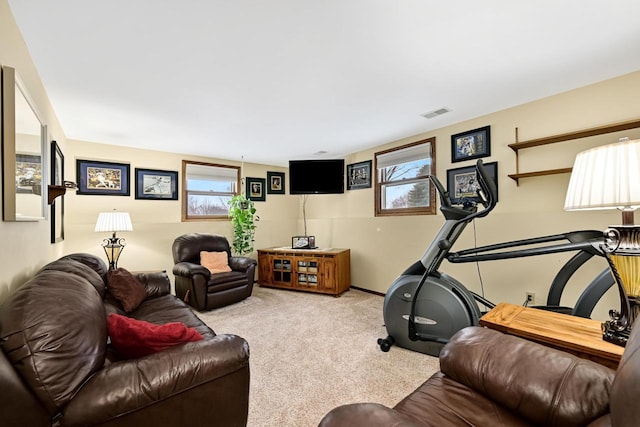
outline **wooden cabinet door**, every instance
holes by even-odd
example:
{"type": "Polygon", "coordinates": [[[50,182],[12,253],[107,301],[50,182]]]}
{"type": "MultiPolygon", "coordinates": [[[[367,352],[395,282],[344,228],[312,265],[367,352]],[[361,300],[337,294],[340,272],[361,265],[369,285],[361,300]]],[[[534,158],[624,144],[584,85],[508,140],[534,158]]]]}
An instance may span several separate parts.
{"type": "Polygon", "coordinates": [[[322,260],[322,272],[319,285],[322,289],[331,290],[335,290],[337,285],[336,262],[335,257],[327,257],[322,260]]]}
{"type": "Polygon", "coordinates": [[[259,253],[258,258],[258,281],[261,282],[270,284],[273,283],[273,279],[272,256],[268,254],[263,253],[259,253]]]}

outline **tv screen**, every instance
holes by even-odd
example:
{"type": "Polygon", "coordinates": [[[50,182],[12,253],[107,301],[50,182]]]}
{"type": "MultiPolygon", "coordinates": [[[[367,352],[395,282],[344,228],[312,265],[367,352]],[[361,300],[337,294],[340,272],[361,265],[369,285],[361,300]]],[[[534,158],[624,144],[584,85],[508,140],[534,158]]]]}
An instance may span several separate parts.
{"type": "Polygon", "coordinates": [[[343,159],[323,160],[291,160],[289,163],[289,189],[290,194],[333,194],[344,193],[344,174],[345,164],[343,159]]]}

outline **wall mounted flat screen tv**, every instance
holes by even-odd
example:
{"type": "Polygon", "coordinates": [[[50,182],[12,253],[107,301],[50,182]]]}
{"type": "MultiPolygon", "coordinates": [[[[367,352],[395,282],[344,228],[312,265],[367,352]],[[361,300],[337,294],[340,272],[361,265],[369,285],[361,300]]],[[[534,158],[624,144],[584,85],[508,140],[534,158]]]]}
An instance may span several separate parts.
{"type": "Polygon", "coordinates": [[[321,160],[291,160],[289,163],[289,194],[333,194],[344,193],[345,167],[345,163],[343,159],[325,159],[321,160]]]}

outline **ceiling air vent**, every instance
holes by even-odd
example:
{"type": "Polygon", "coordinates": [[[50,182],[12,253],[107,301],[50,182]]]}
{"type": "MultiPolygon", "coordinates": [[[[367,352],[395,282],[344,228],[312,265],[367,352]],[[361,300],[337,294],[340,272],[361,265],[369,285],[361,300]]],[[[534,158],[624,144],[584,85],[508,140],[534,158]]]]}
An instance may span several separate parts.
{"type": "Polygon", "coordinates": [[[430,119],[443,114],[450,112],[451,110],[447,108],[444,107],[439,109],[426,113],[422,114],[420,116],[430,119]]]}

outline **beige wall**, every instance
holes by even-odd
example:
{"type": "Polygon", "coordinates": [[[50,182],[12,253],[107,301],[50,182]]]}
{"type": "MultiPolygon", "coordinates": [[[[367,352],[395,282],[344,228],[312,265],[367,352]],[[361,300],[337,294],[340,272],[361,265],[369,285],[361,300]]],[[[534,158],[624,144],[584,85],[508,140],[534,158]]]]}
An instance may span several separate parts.
{"type": "MultiPolygon", "coordinates": [[[[569,174],[522,179],[519,186],[506,175],[516,173],[515,154],[507,145],[515,141],[515,127],[519,129],[519,141],[640,118],[640,71],[631,74],[491,114],[352,155],[347,160],[347,164],[372,159],[376,151],[429,137],[436,136],[437,158],[437,176],[446,184],[446,171],[451,168],[472,165],[474,161],[451,164],[450,135],[487,125],[491,126],[491,156],[482,160],[487,162],[498,161],[499,204],[489,216],[476,221],[477,245],[481,245],[583,229],[604,229],[607,225],[620,223],[621,215],[614,211],[584,212],[564,212],[563,207],[569,174]]],[[[375,218],[373,212],[374,189],[347,191],[343,198],[334,202],[331,210],[319,199],[310,201],[313,218],[310,222],[310,234],[326,233],[332,245],[352,248],[352,276],[354,285],[381,292],[385,291],[406,266],[419,258],[443,222],[442,216],[375,218]]],[[[441,270],[454,276],[473,291],[482,292],[477,267],[481,272],[486,297],[493,302],[523,303],[526,291],[536,292],[536,303],[544,303],[551,279],[570,255],[558,254],[521,259],[484,262],[479,264],[450,264],[445,261],[441,270]]],[[[571,167],[577,153],[592,146],[615,142],[622,136],[640,139],[640,129],[529,149],[520,152],[520,172],[567,167],[571,167]]],[[[591,261],[588,270],[568,287],[564,303],[573,304],[585,285],[607,265],[603,259],[591,261]]],[[[604,319],[610,306],[616,306],[616,292],[610,292],[597,308],[595,316],[604,319]]],[[[474,247],[474,229],[469,225],[453,250],[474,247]]]]}
{"type": "MultiPolygon", "coordinates": [[[[9,293],[20,285],[37,269],[46,262],[62,254],[64,250],[64,245],[49,245],[50,231],[48,221],[30,222],[7,222],[1,221],[0,228],[0,301],[4,300],[9,293]]],[[[16,25],[6,0],[0,0],[0,65],[13,67],[23,81],[37,109],[48,127],[48,140],[57,140],[64,150],[66,143],[64,134],[56,117],[36,69],[32,61],[19,30],[16,25]]]]}
{"type": "MultiPolygon", "coordinates": [[[[207,232],[225,235],[231,240],[232,232],[229,220],[181,222],[181,195],[179,201],[135,200],[135,168],[156,169],[178,171],[181,178],[182,159],[243,166],[243,176],[265,178],[267,171],[286,172],[285,168],[224,160],[191,156],[69,140],[65,157],[67,178],[76,181],[76,159],[105,161],[129,164],[131,176],[131,196],[114,196],[80,195],[69,191],[65,196],[65,252],[86,252],[104,256],[100,243],[107,235],[93,232],[98,213],[114,209],[130,212],[134,231],[117,234],[126,240],[126,247],[121,256],[119,265],[132,270],[166,270],[170,273],[173,266],[171,248],[173,240],[179,235],[190,232],[207,232]]],[[[266,202],[256,202],[257,214],[260,218],[256,234],[256,248],[275,245],[285,245],[296,232],[299,202],[296,196],[267,194],[266,202]]],[[[180,192],[183,184],[179,177],[180,192]]]]}
{"type": "MultiPolygon", "coordinates": [[[[484,160],[498,162],[500,202],[491,215],[476,222],[476,244],[480,245],[580,229],[602,229],[621,220],[617,212],[563,212],[563,203],[569,174],[523,179],[519,186],[506,175],[515,172],[515,154],[506,145],[513,142],[516,126],[521,141],[640,117],[640,106],[635,101],[640,95],[640,71],[629,75],[516,107],[354,154],[345,159],[350,163],[372,159],[376,151],[433,136],[437,142],[437,175],[446,182],[446,169],[474,164],[470,162],[450,164],[450,135],[486,125],[491,125],[492,156],[484,160]]],[[[132,185],[130,197],[76,195],[73,191],[66,194],[65,241],[54,245],[49,244],[49,222],[21,223],[0,223],[0,232],[4,243],[0,248],[0,302],[44,263],[65,253],[87,252],[103,255],[99,244],[105,237],[93,231],[98,212],[114,208],[131,213],[134,231],[121,234],[128,242],[120,263],[130,269],[171,269],[171,243],[176,236],[191,231],[217,232],[230,236],[229,221],[181,223],[180,202],[135,200],[132,185]]],[[[308,234],[315,235],[320,247],[347,247],[352,249],[352,285],[384,293],[397,276],[420,256],[443,222],[441,215],[412,217],[378,218],[374,216],[373,189],[348,191],[343,195],[309,195],[306,204],[308,234]]],[[[65,178],[75,180],[75,159],[86,159],[130,163],[132,176],[135,167],[180,171],[182,158],[215,162],[220,160],[119,147],[109,145],[66,140],[5,0],[0,0],[0,63],[16,67],[49,124],[49,139],[57,139],[65,155],[65,178]]],[[[522,259],[459,265],[443,264],[442,268],[476,292],[482,291],[477,271],[481,270],[485,294],[492,301],[522,302],[526,291],[534,291],[539,304],[544,301],[550,280],[570,255],[565,254],[522,259]]],[[[257,202],[259,221],[255,247],[280,246],[289,244],[291,236],[303,232],[302,196],[267,195],[267,202],[257,202]]],[[[571,166],[576,153],[590,146],[616,141],[619,135],[610,135],[586,141],[574,141],[521,151],[521,171],[571,166]]],[[[600,259],[568,289],[566,304],[572,304],[586,282],[607,265],[600,259]]],[[[245,163],[244,176],[266,177],[266,170],[284,171],[277,167],[245,163]]],[[[468,248],[474,245],[474,228],[469,226],[454,249],[468,248]]],[[[597,310],[596,317],[605,319],[608,308],[616,303],[616,296],[609,294],[597,310]]],[[[631,138],[640,138],[640,132],[626,132],[631,138]]],[[[224,145],[233,141],[211,142],[224,145]]]]}

